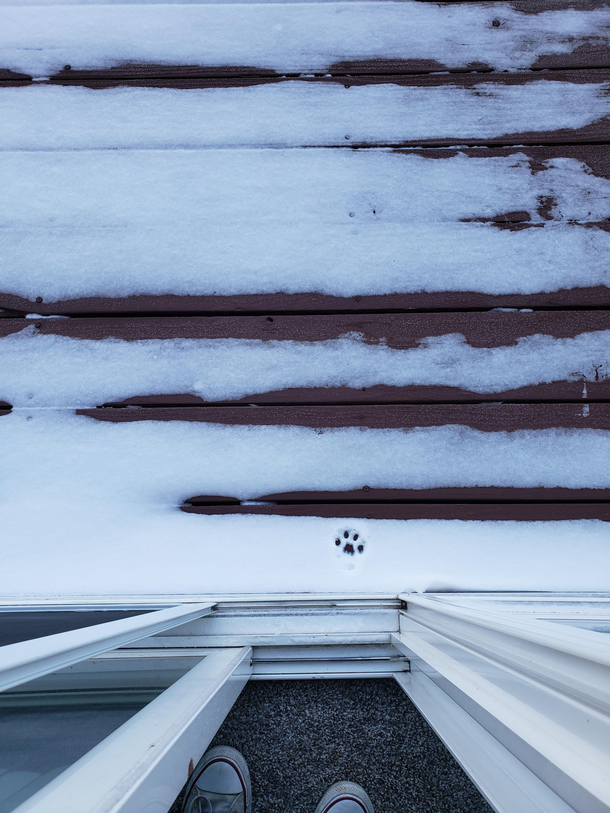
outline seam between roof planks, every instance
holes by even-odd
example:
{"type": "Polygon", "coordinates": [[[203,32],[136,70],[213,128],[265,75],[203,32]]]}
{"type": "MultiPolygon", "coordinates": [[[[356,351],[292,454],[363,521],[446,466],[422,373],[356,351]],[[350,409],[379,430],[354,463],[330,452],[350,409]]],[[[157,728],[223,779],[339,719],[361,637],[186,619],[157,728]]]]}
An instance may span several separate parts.
{"type": "MultiPolygon", "coordinates": [[[[263,317],[322,316],[335,316],[358,315],[362,316],[452,314],[469,314],[488,313],[499,308],[494,307],[465,307],[460,308],[456,307],[438,308],[367,309],[299,310],[280,309],[242,310],[153,310],[119,310],[105,309],[85,311],[72,310],[65,307],[51,312],[48,316],[44,314],[39,314],[44,318],[87,319],[120,319],[127,322],[135,318],[153,319],[162,317],[177,320],[183,318],[215,318],[228,319],[237,315],[249,318],[263,317]]],[[[533,312],[548,313],[564,312],[583,313],[610,313],[610,304],[588,305],[557,305],[548,306],[537,306],[530,308],[533,312]]],[[[0,307],[0,320],[25,320],[35,310],[24,308],[16,310],[0,307]]],[[[506,308],[514,311],[526,307],[521,302],[519,307],[506,308]]],[[[39,307],[41,303],[32,303],[39,307]]]]}
{"type": "MultiPolygon", "coordinates": [[[[559,73],[570,75],[590,71],[603,71],[610,67],[610,63],[588,64],[587,65],[532,68],[515,72],[499,71],[485,67],[478,68],[420,69],[401,66],[400,61],[380,60],[377,71],[371,62],[345,64],[340,70],[331,67],[328,71],[294,72],[280,72],[270,69],[242,66],[220,66],[214,67],[181,65],[127,64],[105,69],[74,69],[70,66],[48,77],[38,78],[0,68],[0,87],[6,85],[26,86],[31,84],[54,85],[62,84],[75,86],[92,84],[93,88],[102,87],[108,82],[111,88],[119,83],[129,84],[162,81],[178,82],[182,81],[205,82],[204,87],[216,87],[239,86],[250,81],[263,83],[298,80],[310,82],[329,82],[353,79],[356,84],[364,84],[397,80],[414,81],[422,77],[442,77],[441,83],[451,83],[446,77],[488,77],[493,79],[500,77],[532,78],[559,73]]],[[[509,79],[507,83],[517,84],[515,80],[509,79]]]]}
{"type": "Polygon", "coordinates": [[[143,318],[165,317],[169,318],[192,317],[209,318],[213,317],[228,318],[235,316],[258,317],[348,315],[484,313],[501,308],[514,310],[529,309],[541,312],[571,311],[576,312],[610,312],[610,288],[598,286],[594,288],[572,288],[549,293],[493,295],[475,292],[424,292],[378,295],[360,295],[342,298],[316,293],[288,294],[243,294],[231,296],[197,295],[139,295],[120,298],[94,297],[45,303],[41,297],[31,301],[12,294],[0,294],[0,318],[19,318],[31,313],[43,316],[65,316],[73,318],[143,318]]]}

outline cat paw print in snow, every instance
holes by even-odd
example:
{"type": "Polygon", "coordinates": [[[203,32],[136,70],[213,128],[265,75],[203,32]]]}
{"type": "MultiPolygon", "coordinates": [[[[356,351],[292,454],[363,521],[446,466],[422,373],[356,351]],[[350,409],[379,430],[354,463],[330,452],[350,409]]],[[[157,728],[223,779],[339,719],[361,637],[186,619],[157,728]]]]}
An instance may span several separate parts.
{"type": "Polygon", "coordinates": [[[343,569],[352,570],[358,565],[366,549],[366,542],[361,536],[359,532],[350,529],[346,529],[339,532],[334,540],[335,554],[338,561],[338,565],[343,569]]]}

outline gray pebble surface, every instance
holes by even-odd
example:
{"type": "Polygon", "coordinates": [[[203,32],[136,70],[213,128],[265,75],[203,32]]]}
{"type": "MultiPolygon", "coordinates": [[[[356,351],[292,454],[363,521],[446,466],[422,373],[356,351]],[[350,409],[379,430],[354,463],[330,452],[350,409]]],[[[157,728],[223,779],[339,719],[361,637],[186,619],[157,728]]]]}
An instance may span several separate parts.
{"type": "MultiPolygon", "coordinates": [[[[391,679],[311,680],[249,682],[210,745],[228,745],[240,750],[248,761],[252,781],[253,797],[252,813],[313,813],[325,790],[336,781],[351,780],[363,786],[374,804],[376,813],[493,813],[491,808],[399,686],[391,679]]],[[[169,813],[179,813],[179,797],[169,813]]]]}

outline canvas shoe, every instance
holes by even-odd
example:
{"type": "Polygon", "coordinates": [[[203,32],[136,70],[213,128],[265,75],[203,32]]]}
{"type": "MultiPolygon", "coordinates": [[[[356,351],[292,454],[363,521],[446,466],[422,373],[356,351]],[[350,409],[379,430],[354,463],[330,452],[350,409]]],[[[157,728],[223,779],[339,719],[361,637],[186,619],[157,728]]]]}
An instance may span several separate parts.
{"type": "Polygon", "coordinates": [[[315,813],[374,813],[374,809],[371,801],[369,797],[362,787],[352,782],[343,781],[335,784],[328,789],[322,798],[316,809],[315,813]]]}
{"type": "Polygon", "coordinates": [[[240,752],[233,748],[225,746],[218,746],[206,752],[192,773],[187,785],[182,806],[182,813],[251,813],[251,786],[249,772],[246,761],[240,752]]]}

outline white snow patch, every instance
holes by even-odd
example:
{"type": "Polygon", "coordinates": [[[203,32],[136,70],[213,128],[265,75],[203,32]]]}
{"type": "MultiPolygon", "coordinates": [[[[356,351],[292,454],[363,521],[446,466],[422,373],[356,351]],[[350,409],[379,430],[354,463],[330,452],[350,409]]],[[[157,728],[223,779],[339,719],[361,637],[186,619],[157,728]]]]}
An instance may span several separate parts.
{"type": "Polygon", "coordinates": [[[107,504],[156,503],[172,506],[197,493],[228,495],[247,501],[269,493],[297,490],[313,491],[361,489],[365,484],[373,488],[416,488],[487,486],[594,488],[610,488],[610,431],[587,429],[522,430],[510,432],[484,432],[456,425],[406,430],[351,428],[321,430],[295,426],[227,426],[187,421],[136,421],[117,424],[54,409],[19,410],[0,418],[3,458],[8,482],[4,485],[3,498],[10,501],[13,490],[25,486],[30,497],[78,500],[82,496],[107,504]]]}
{"type": "Polygon", "coordinates": [[[610,116],[610,83],[575,83],[545,79],[512,85],[484,82],[467,89],[455,84],[436,87],[408,87],[392,84],[353,86],[346,89],[343,83],[322,84],[293,81],[247,87],[192,89],[118,87],[104,90],[34,84],[28,87],[3,88],[0,98],[0,149],[29,149],[176,148],[262,146],[282,147],[366,144],[398,144],[411,141],[450,139],[456,144],[514,134],[581,128],[610,116]]]}
{"type": "Polygon", "coordinates": [[[180,5],[61,5],[33,7],[21,4],[5,6],[0,41],[5,67],[35,75],[50,75],[69,63],[74,68],[112,67],[130,62],[212,66],[237,65],[274,69],[280,72],[324,71],[335,62],[382,58],[434,60],[454,69],[480,62],[500,70],[528,69],[544,54],[569,54],[592,38],[603,45],[609,41],[610,15],[607,8],[584,11],[569,9],[527,15],[503,4],[462,4],[445,6],[407,1],[403,2],[282,4],[180,5]],[[492,21],[499,20],[501,26],[493,27],[492,21]]]}
{"type": "Polygon", "coordinates": [[[455,387],[481,393],[495,393],[541,383],[569,380],[597,381],[608,377],[610,358],[610,331],[598,331],[561,339],[539,334],[519,338],[515,345],[492,348],[472,347],[460,333],[424,338],[415,349],[398,349],[364,342],[360,334],[349,334],[333,340],[311,342],[233,339],[174,339],[127,341],[119,339],[89,340],[39,334],[32,324],[20,332],[0,339],[0,398],[17,407],[86,407],[139,395],[192,393],[208,401],[239,399],[251,395],[297,387],[352,387],[434,385],[455,387]]]}
{"type": "Polygon", "coordinates": [[[53,410],[20,410],[0,419],[0,445],[3,457],[0,511],[4,544],[0,551],[0,593],[30,595],[153,593],[388,591],[419,590],[444,582],[462,590],[608,590],[610,567],[610,525],[595,521],[523,523],[503,522],[329,520],[324,519],[247,516],[209,517],[183,514],[176,505],[197,493],[228,494],[246,499],[274,491],[358,488],[365,483],[376,487],[478,485],[605,487],[610,486],[610,433],[593,430],[555,430],[485,433],[457,426],[407,431],[346,429],[317,431],[296,427],[226,427],[177,422],[146,422],[117,425],[53,410]],[[358,532],[370,546],[360,566],[352,570],[337,569],[334,539],[343,527],[358,532]]]}
{"type": "Polygon", "coordinates": [[[4,596],[121,595],[327,592],[392,593],[438,589],[438,585],[450,585],[453,590],[544,591],[602,591],[610,589],[610,526],[600,521],[518,522],[347,520],[375,544],[365,562],[355,569],[338,568],[330,547],[341,521],[311,517],[200,516],[134,507],[128,519],[114,507],[38,503],[33,513],[30,506],[0,506],[7,539],[15,542],[0,553],[0,590],[4,596]]]}
{"type": "Polygon", "coordinates": [[[146,293],[183,295],[317,292],[340,296],[447,290],[522,294],[607,284],[610,235],[603,230],[578,226],[610,217],[610,181],[592,175],[582,163],[565,157],[548,160],[544,171],[533,172],[528,159],[518,152],[506,158],[472,158],[459,154],[451,158],[433,159],[387,151],[287,150],[0,152],[0,224],[3,236],[3,255],[0,264],[0,291],[34,299],[41,295],[46,302],[88,296],[127,296],[146,293]],[[460,221],[486,219],[516,211],[528,211],[532,223],[544,226],[511,232],[488,223],[460,221]],[[542,199],[553,200],[552,221],[545,222],[539,209],[542,199]]]}

